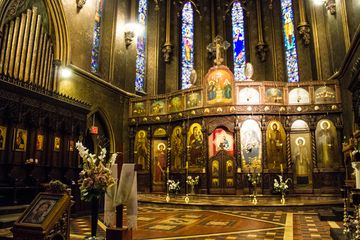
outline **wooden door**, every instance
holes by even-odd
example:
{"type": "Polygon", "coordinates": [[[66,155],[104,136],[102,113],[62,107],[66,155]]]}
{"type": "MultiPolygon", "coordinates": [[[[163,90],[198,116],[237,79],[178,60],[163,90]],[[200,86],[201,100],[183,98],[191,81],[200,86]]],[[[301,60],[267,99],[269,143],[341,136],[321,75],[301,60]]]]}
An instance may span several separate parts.
{"type": "Polygon", "coordinates": [[[209,169],[210,181],[210,194],[235,194],[235,164],[233,156],[228,155],[226,151],[220,150],[215,156],[210,159],[209,169]]]}

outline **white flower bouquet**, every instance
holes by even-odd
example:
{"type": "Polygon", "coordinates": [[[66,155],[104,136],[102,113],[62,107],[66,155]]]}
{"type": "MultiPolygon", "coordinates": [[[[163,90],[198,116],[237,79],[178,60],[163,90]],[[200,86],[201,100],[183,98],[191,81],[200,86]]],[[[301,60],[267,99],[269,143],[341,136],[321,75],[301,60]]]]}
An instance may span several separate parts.
{"type": "Polygon", "coordinates": [[[82,164],[83,170],[79,173],[80,178],[79,181],[80,187],[81,199],[85,201],[90,201],[94,198],[99,198],[105,193],[107,188],[111,185],[114,184],[115,180],[112,175],[110,169],[116,159],[117,155],[115,152],[110,159],[106,159],[106,153],[107,153],[105,148],[101,148],[99,156],[89,153],[88,149],[82,145],[82,143],[78,141],[76,144],[76,147],[82,159],[82,164]]]}
{"type": "Polygon", "coordinates": [[[247,174],[248,180],[253,187],[256,187],[257,185],[260,181],[260,175],[261,177],[260,173],[252,172],[254,173],[249,173],[247,174]]]}
{"type": "Polygon", "coordinates": [[[191,177],[193,176],[188,176],[186,182],[188,185],[193,186],[198,185],[199,181],[199,176],[197,176],[194,178],[191,177]]]}
{"type": "Polygon", "coordinates": [[[274,191],[276,192],[280,192],[283,196],[289,189],[288,182],[292,180],[289,178],[287,178],[284,182],[283,177],[284,176],[278,175],[279,177],[279,181],[276,179],[274,179],[274,191]]]}
{"type": "Polygon", "coordinates": [[[180,190],[180,183],[179,181],[175,182],[174,180],[169,179],[167,182],[168,190],[169,192],[177,194],[175,193],[178,193],[180,190]]]}

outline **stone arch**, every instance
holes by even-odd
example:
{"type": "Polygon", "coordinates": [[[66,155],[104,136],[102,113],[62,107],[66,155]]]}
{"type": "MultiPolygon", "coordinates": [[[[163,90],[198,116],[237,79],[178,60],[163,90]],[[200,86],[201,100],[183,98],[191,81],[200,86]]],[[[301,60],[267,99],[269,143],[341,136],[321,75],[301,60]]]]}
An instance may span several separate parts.
{"type": "Polygon", "coordinates": [[[100,121],[103,123],[106,133],[109,138],[109,150],[110,152],[114,152],[116,151],[115,144],[115,138],[113,128],[110,122],[109,117],[103,109],[99,107],[95,107],[88,115],[87,118],[88,116],[88,125],[92,123],[90,121],[92,121],[92,117],[94,114],[101,118],[100,119],[100,121]]]}

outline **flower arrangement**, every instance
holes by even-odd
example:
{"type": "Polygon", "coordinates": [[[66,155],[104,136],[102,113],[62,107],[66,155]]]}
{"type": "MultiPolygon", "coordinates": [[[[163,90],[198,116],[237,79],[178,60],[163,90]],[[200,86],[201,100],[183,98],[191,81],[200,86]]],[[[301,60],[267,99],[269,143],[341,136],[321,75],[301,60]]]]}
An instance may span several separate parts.
{"type": "Polygon", "coordinates": [[[247,174],[248,180],[254,188],[255,187],[256,187],[258,183],[259,183],[261,178],[259,177],[261,176],[260,173],[252,172],[254,173],[249,173],[247,174]]]}
{"type": "Polygon", "coordinates": [[[175,182],[176,181],[170,179],[167,181],[168,191],[176,194],[176,193],[180,191],[180,183],[179,181],[175,182]]]}
{"type": "Polygon", "coordinates": [[[81,142],[77,141],[76,146],[82,159],[82,163],[83,169],[79,174],[80,178],[78,182],[79,182],[80,186],[81,199],[85,201],[90,201],[94,198],[98,198],[105,193],[107,188],[111,185],[114,184],[115,180],[112,175],[110,169],[116,159],[117,155],[115,152],[109,160],[106,159],[106,153],[107,153],[105,148],[101,148],[99,155],[91,154],[87,148],[83,146],[81,142]]]}
{"type": "Polygon", "coordinates": [[[289,188],[288,183],[292,179],[288,178],[284,181],[283,182],[283,177],[282,175],[278,175],[279,177],[279,181],[276,179],[274,179],[274,190],[275,192],[279,192],[283,195],[287,192],[289,188]]]}
{"type": "Polygon", "coordinates": [[[188,185],[193,186],[198,185],[199,181],[199,176],[196,176],[193,180],[192,176],[188,176],[186,182],[188,185]]]}
{"type": "Polygon", "coordinates": [[[47,189],[49,192],[56,193],[62,193],[67,192],[67,190],[68,186],[60,181],[58,180],[54,180],[50,181],[48,186],[47,189]]]}

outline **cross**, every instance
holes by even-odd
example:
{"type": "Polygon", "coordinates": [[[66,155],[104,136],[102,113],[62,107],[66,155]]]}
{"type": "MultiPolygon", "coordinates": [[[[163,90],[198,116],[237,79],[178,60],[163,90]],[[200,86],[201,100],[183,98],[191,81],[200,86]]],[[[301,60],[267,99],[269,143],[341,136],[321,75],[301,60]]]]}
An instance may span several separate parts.
{"type": "Polygon", "coordinates": [[[207,50],[212,53],[216,53],[214,62],[216,65],[220,65],[224,60],[221,56],[222,53],[220,52],[223,50],[227,50],[230,46],[230,44],[226,41],[224,41],[222,37],[218,35],[217,35],[213,41],[213,42],[211,43],[207,46],[207,50]]]}

